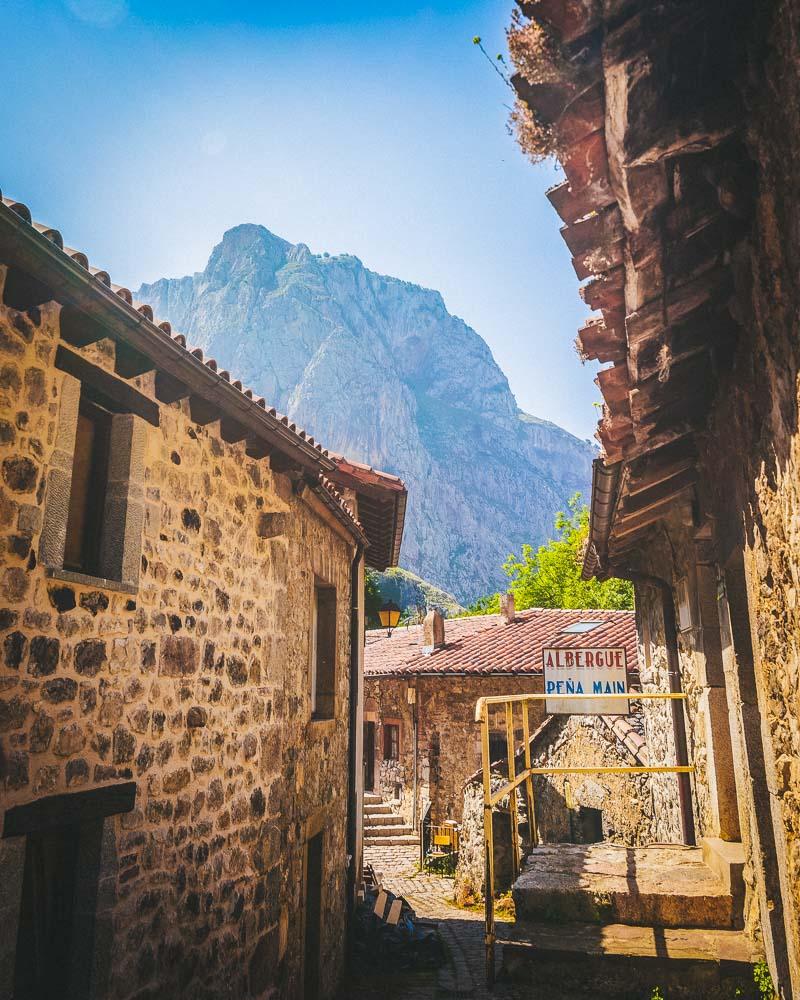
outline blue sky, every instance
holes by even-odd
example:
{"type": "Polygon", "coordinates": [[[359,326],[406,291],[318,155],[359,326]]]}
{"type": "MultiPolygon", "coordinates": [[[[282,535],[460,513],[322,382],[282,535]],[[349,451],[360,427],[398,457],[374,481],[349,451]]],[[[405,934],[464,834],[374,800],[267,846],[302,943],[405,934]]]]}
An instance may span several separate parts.
{"type": "Polygon", "coordinates": [[[256,222],[315,251],[352,252],[375,270],[441,290],[449,310],[463,318],[487,340],[524,409],[560,424],[582,437],[592,436],[597,415],[593,365],[581,366],[572,344],[585,312],[555,214],[543,194],[559,177],[555,166],[530,166],[505,131],[509,93],[470,40],[478,33],[491,53],[502,50],[512,0],[416,4],[399,0],[240,4],[139,2],[135,0],[5,0],[3,22],[8,41],[0,69],[5,112],[0,117],[0,188],[31,206],[34,217],[55,226],[118,281],[135,288],[142,281],[200,271],[225,229],[242,222],[256,222]]]}

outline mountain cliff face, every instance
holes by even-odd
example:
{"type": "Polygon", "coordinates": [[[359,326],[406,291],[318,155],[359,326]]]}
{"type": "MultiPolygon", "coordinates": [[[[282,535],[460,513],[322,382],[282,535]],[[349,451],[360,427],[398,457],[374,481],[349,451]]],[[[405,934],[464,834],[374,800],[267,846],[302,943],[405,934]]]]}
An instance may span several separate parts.
{"type": "Polygon", "coordinates": [[[482,338],[461,320],[448,313],[440,293],[369,271],[352,255],[313,255],[305,244],[292,245],[258,225],[241,225],[227,232],[200,274],[143,285],[136,296],[188,338],[330,448],[401,476],[410,488],[402,564],[465,601],[503,585],[502,560],[524,542],[540,543],[550,536],[554,514],[577,489],[588,495],[593,448],[557,426],[519,411],[506,379],[482,338]]]}

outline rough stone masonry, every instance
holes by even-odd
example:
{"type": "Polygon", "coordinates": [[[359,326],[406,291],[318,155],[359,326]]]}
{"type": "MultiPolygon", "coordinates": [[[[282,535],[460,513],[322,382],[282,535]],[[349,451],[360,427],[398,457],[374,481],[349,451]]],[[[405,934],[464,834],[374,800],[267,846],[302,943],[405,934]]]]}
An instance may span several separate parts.
{"type": "MultiPolygon", "coordinates": [[[[289,477],[246,455],[244,441],[225,443],[218,423],[192,421],[187,399],[156,405],[152,370],[132,381],[158,412],[157,427],[134,416],[127,493],[111,500],[131,507],[116,523],[118,530],[140,532],[136,565],[119,563],[137,547],[116,536],[119,579],[90,578],[46,565],[56,523],[66,519],[64,416],[76,403],[75,378],[56,367],[62,308],[51,302],[25,310],[0,305],[0,825],[6,817],[0,846],[0,998],[12,997],[26,849],[36,831],[13,825],[47,821],[35,807],[54,802],[70,817],[61,795],[107,813],[115,808],[103,791],[134,786],[125,810],[83,823],[76,870],[92,884],[88,899],[77,901],[72,943],[84,966],[81,996],[117,998],[200,997],[295,997],[302,988],[304,859],[307,838],[322,832],[320,955],[322,997],[335,989],[343,961],[348,856],[346,848],[351,566],[355,542],[296,494],[289,477]],[[326,721],[311,719],[309,688],[310,639],[315,580],[336,589],[334,710],[326,721]]],[[[100,370],[115,370],[115,342],[104,338],[78,352],[100,370]]],[[[9,271],[0,266],[0,290],[9,271]]]]}

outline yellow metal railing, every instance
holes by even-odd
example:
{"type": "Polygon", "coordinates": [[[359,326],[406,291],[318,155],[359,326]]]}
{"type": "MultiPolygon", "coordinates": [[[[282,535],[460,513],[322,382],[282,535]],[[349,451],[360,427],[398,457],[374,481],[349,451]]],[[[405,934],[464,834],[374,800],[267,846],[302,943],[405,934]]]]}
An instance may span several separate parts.
{"type": "MultiPolygon", "coordinates": [[[[531,766],[530,731],[528,712],[530,704],[547,700],[609,701],[685,700],[685,693],[653,693],[627,692],[623,694],[588,694],[556,695],[543,693],[482,697],[476,703],[475,720],[481,724],[481,739],[484,807],[485,873],[484,883],[485,911],[486,980],[489,986],[493,985],[495,976],[495,934],[494,903],[495,891],[493,809],[504,798],[509,797],[512,843],[512,863],[514,879],[518,876],[522,857],[518,831],[519,827],[517,789],[523,785],[532,846],[537,846],[538,840],[533,783],[533,775],[568,774],[642,774],[663,773],[686,774],[695,772],[694,766],[548,767],[531,766]],[[493,792],[491,776],[490,741],[490,712],[504,707],[508,779],[493,792]],[[523,769],[517,774],[514,732],[514,713],[516,706],[521,708],[523,769]]],[[[597,715],[603,715],[602,709],[599,705],[597,715]]]]}

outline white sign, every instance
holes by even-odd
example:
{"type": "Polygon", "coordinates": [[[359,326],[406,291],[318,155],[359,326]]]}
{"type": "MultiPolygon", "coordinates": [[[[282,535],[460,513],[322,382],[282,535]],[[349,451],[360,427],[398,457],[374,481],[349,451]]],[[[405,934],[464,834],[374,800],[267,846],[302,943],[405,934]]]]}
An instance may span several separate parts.
{"type": "MultiPolygon", "coordinates": [[[[566,695],[625,695],[628,690],[628,685],[625,648],[600,648],[553,647],[543,649],[543,659],[545,694],[549,696],[566,695]]],[[[629,714],[629,701],[625,698],[585,699],[548,697],[546,701],[546,713],[551,714],[592,714],[596,715],[629,714]]]]}

